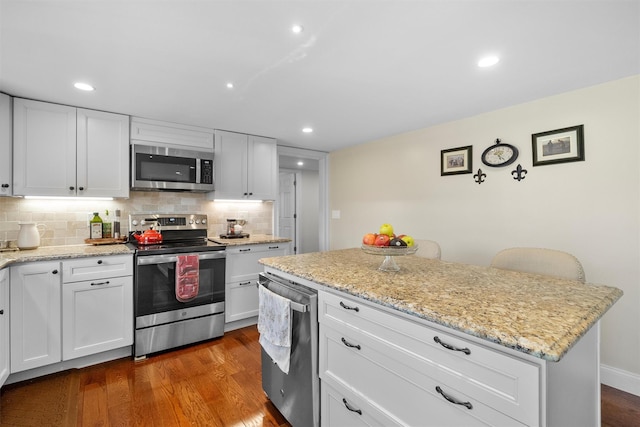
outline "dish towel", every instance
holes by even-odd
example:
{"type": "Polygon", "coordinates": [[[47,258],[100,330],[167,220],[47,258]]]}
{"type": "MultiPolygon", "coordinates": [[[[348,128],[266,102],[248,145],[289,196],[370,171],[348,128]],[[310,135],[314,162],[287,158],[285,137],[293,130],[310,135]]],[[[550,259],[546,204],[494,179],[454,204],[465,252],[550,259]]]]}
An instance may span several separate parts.
{"type": "Polygon", "coordinates": [[[279,295],[271,291],[262,285],[258,285],[259,295],[258,330],[260,334],[259,342],[266,352],[284,373],[288,374],[289,370],[291,349],[291,334],[292,336],[291,323],[292,319],[290,305],[290,300],[279,295]]]}
{"type": "Polygon", "coordinates": [[[186,302],[192,300],[198,295],[199,289],[199,258],[197,254],[192,254],[188,255],[178,255],[176,265],[175,290],[176,299],[181,302],[186,302]]]}

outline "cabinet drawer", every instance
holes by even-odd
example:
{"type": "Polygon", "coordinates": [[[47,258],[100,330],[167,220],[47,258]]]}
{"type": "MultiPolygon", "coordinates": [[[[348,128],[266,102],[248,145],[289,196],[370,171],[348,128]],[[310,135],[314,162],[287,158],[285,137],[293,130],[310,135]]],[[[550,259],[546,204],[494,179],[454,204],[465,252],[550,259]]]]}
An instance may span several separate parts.
{"type": "Polygon", "coordinates": [[[370,404],[366,399],[350,390],[339,385],[332,386],[326,382],[322,382],[321,387],[321,425],[324,427],[385,427],[402,426],[378,408],[370,404]]]}
{"type": "Polygon", "coordinates": [[[320,291],[319,296],[320,305],[319,322],[323,325],[350,335],[354,341],[366,340],[380,351],[391,355],[394,360],[402,361],[434,381],[445,384],[462,393],[475,402],[484,404],[528,425],[539,425],[539,366],[465,340],[454,335],[382,311],[360,301],[320,291]],[[457,351],[449,349],[444,345],[465,350],[457,351]]]}
{"type": "Polygon", "coordinates": [[[90,280],[100,280],[109,277],[129,276],[133,274],[133,255],[108,255],[110,256],[92,257],[66,261],[63,262],[63,283],[90,280]]]}
{"type": "Polygon", "coordinates": [[[262,258],[285,255],[285,244],[269,244],[267,245],[250,245],[227,248],[226,282],[249,281],[256,281],[258,273],[262,272],[264,268],[258,261],[262,258]]]}
{"type": "Polygon", "coordinates": [[[399,353],[391,348],[382,346],[369,336],[349,331],[337,331],[322,324],[320,334],[321,339],[320,348],[321,356],[320,375],[322,380],[334,384],[339,384],[357,391],[380,410],[390,414],[404,425],[422,425],[425,421],[425,410],[428,410],[428,423],[435,426],[478,426],[489,425],[512,426],[524,425],[485,404],[467,392],[466,388],[458,388],[441,380],[430,377],[432,370],[419,366],[413,366],[413,361],[404,354],[399,353]],[[449,402],[445,397],[437,391],[437,387],[450,398],[466,404],[460,405],[449,402]]]}

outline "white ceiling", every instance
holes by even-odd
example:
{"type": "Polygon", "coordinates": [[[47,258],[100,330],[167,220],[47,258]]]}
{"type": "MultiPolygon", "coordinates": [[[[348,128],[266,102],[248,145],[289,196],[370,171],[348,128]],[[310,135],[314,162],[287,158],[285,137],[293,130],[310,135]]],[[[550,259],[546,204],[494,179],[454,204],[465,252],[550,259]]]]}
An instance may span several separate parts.
{"type": "Polygon", "coordinates": [[[168,0],[0,0],[0,90],[12,95],[162,120],[275,137],[282,145],[328,151],[485,112],[547,96],[640,73],[640,2],[635,0],[575,1],[476,0],[472,1],[386,1],[168,0]],[[488,53],[500,54],[501,61],[492,69],[479,69],[475,62],[488,53]],[[98,89],[90,94],[77,91],[71,84],[80,80],[93,84],[98,89]],[[289,29],[295,22],[304,26],[305,32],[295,36],[289,29]],[[302,134],[303,126],[313,126],[315,133],[302,134]],[[226,82],[233,81],[236,89],[227,90],[226,82]]]}

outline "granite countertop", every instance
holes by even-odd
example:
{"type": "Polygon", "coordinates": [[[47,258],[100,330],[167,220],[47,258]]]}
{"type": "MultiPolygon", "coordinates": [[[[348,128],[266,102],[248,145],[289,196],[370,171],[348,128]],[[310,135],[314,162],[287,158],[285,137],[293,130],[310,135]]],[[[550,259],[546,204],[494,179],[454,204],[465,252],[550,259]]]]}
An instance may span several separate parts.
{"type": "Polygon", "coordinates": [[[36,249],[11,251],[0,252],[0,268],[4,268],[14,263],[18,263],[50,260],[78,258],[93,256],[99,256],[128,254],[132,254],[135,252],[124,244],[113,244],[111,245],[75,245],[53,246],[43,246],[36,249]]]}
{"type": "Polygon", "coordinates": [[[377,270],[384,257],[366,254],[360,248],[288,256],[265,258],[259,261],[264,265],[339,291],[377,303],[391,308],[545,360],[559,361],[569,350],[604,314],[624,293],[613,287],[583,283],[559,278],[409,256],[393,257],[401,270],[397,272],[385,272],[377,270]]]}
{"type": "Polygon", "coordinates": [[[283,238],[272,235],[260,234],[250,234],[249,238],[231,238],[209,237],[209,241],[210,240],[216,243],[223,244],[228,246],[249,245],[255,244],[274,243],[284,243],[292,241],[288,238],[283,238]]]}

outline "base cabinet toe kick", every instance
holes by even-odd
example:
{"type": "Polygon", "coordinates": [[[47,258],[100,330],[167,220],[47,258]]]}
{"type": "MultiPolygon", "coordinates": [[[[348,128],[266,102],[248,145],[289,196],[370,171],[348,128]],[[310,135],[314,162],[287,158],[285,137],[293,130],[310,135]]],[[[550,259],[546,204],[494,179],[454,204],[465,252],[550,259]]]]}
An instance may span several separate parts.
{"type": "Polygon", "coordinates": [[[528,355],[491,346],[457,331],[408,319],[367,301],[333,292],[320,291],[318,295],[319,347],[319,375],[321,382],[321,426],[330,426],[598,426],[600,417],[599,404],[598,348],[599,326],[594,327],[560,362],[551,362],[528,355]]]}

